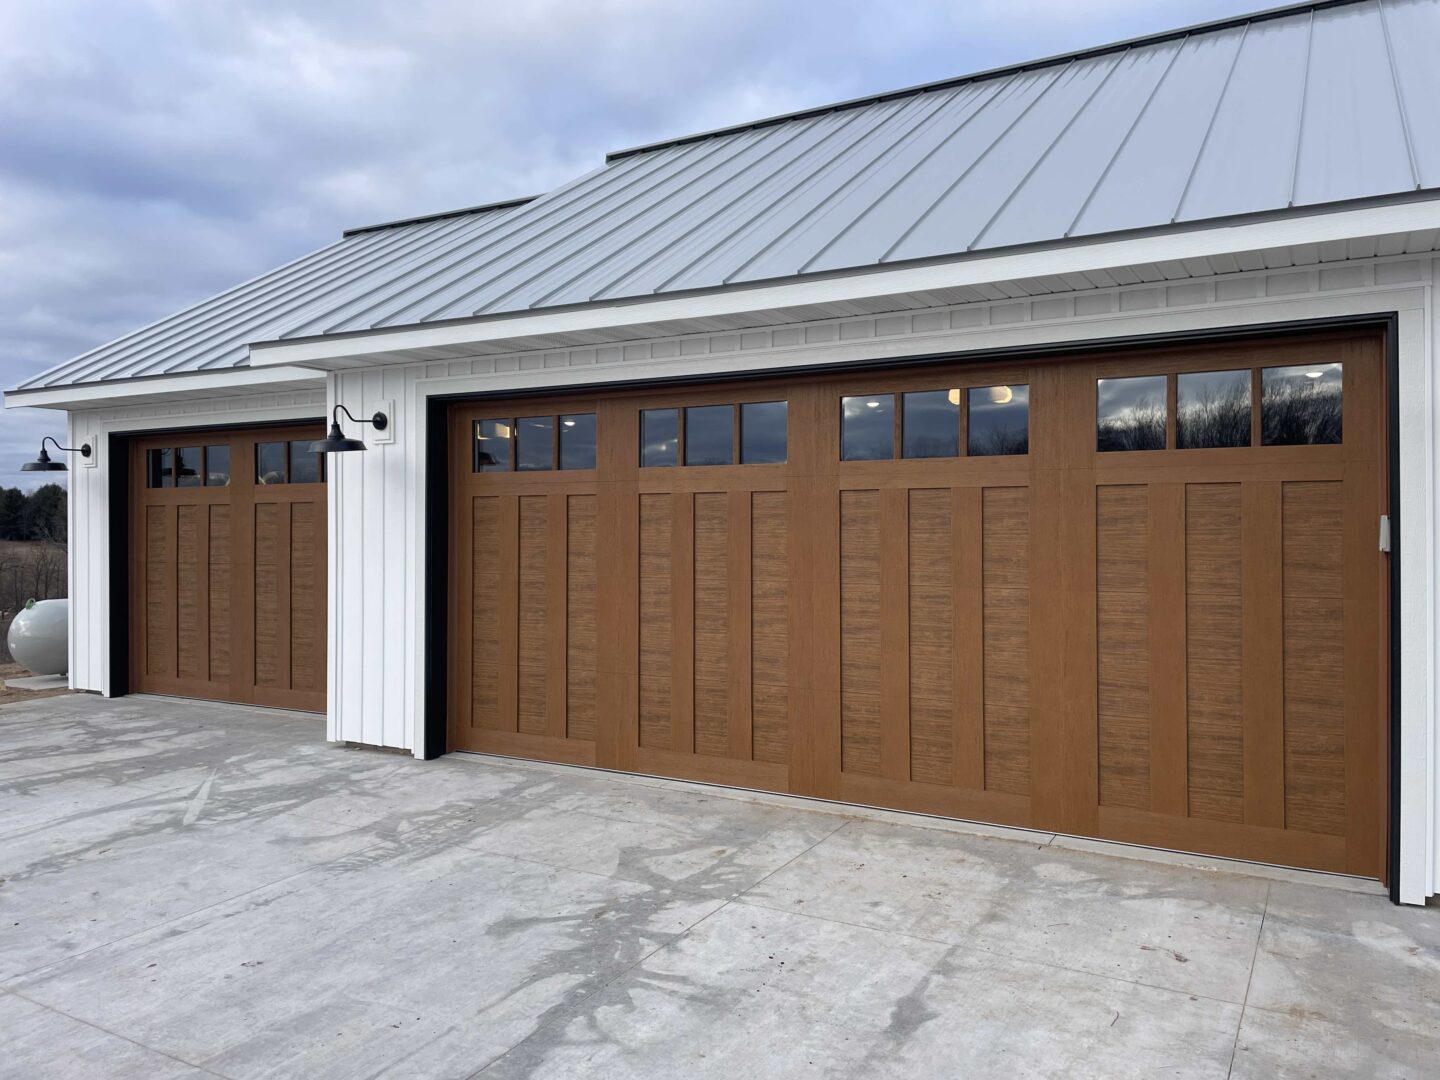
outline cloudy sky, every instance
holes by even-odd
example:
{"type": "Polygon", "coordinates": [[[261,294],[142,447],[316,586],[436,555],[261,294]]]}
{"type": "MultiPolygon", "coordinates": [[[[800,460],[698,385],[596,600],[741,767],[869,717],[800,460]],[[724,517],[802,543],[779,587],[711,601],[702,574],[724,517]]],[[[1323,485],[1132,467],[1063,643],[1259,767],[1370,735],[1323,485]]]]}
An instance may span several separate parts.
{"type": "MultiPolygon", "coordinates": [[[[541,192],[596,166],[608,150],[1266,7],[1256,0],[537,0],[5,0],[0,3],[0,388],[335,239],[345,227],[541,192]]],[[[62,414],[26,409],[0,413],[0,485],[9,486],[43,434],[63,434],[62,414]]]]}

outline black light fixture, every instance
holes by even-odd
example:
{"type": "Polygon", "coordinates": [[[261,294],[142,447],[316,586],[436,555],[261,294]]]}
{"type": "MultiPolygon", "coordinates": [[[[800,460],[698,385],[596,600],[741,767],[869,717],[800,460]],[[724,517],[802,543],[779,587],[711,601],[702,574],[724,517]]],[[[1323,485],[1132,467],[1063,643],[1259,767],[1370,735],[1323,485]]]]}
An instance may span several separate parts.
{"type": "Polygon", "coordinates": [[[54,444],[59,452],[77,452],[86,458],[90,458],[92,451],[91,446],[87,443],[77,448],[62,447],[52,436],[44,436],[37,459],[22,465],[21,470],[25,472],[42,471],[68,471],[67,465],[62,461],[53,461],[49,456],[45,446],[47,442],[54,444]]]}
{"type": "Polygon", "coordinates": [[[357,418],[342,404],[337,404],[332,412],[332,422],[329,434],[325,439],[313,442],[309,446],[310,452],[323,454],[367,450],[366,444],[362,440],[345,437],[338,422],[338,414],[343,411],[350,421],[372,424],[378,432],[385,430],[388,425],[388,419],[385,413],[377,411],[371,418],[357,418]]]}

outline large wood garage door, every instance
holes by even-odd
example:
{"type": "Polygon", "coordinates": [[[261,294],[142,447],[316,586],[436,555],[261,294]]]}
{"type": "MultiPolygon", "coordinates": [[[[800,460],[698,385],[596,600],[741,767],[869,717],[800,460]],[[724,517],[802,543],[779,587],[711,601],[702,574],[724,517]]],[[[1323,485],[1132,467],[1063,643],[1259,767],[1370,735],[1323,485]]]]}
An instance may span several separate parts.
{"type": "Polygon", "coordinates": [[[308,453],[308,443],[324,436],[320,425],[172,434],[135,440],[130,447],[130,685],[132,690],[322,712],[326,705],[326,491],[323,456],[308,453]]]}
{"type": "Polygon", "coordinates": [[[647,772],[1370,876],[1383,873],[1387,567],[1376,540],[1386,491],[1382,344],[1376,337],[1333,336],[998,364],[923,368],[600,396],[472,403],[452,408],[450,747],[647,772]]]}

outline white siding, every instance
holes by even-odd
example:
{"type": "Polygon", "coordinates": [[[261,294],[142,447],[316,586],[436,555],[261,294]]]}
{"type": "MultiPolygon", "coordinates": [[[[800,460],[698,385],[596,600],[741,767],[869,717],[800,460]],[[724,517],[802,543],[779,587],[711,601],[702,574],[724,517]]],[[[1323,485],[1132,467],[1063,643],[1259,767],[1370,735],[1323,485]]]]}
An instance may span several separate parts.
{"type": "Polygon", "coordinates": [[[109,622],[110,618],[109,513],[108,487],[112,469],[126,464],[110,460],[108,436],[115,433],[220,425],[234,425],[320,416],[324,406],[324,390],[304,391],[202,400],[186,400],[142,406],[71,412],[68,418],[71,447],[88,441],[94,449],[89,463],[69,454],[69,545],[71,610],[70,685],[75,689],[111,694],[109,622]]]}

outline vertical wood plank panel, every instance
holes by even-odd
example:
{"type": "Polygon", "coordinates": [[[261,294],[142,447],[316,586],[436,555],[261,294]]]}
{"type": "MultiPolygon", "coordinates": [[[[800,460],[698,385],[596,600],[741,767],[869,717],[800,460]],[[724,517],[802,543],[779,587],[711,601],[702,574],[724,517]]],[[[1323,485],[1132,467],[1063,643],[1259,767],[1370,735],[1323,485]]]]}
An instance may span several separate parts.
{"type": "Polygon", "coordinates": [[[568,693],[566,674],[568,618],[568,552],[569,497],[562,494],[553,494],[547,497],[547,530],[545,576],[545,734],[553,738],[565,738],[567,729],[568,693]]]}
{"type": "Polygon", "coordinates": [[[671,620],[674,635],[671,676],[671,748],[686,754],[695,751],[694,680],[694,538],[695,521],[694,498],[689,492],[672,495],[671,620]]]}
{"type": "Polygon", "coordinates": [[[1149,541],[1150,669],[1150,808],[1156,812],[1183,818],[1187,811],[1188,767],[1187,730],[1185,548],[1185,487],[1182,483],[1164,482],[1149,485],[1150,534],[1149,541]]]}
{"type": "Polygon", "coordinates": [[[953,783],[972,792],[983,790],[985,782],[983,569],[983,489],[976,486],[952,489],[954,533],[954,594],[953,603],[955,663],[953,725],[954,736],[953,783]]]}
{"type": "Polygon", "coordinates": [[[519,550],[519,499],[507,494],[499,498],[498,532],[496,538],[498,570],[498,602],[493,616],[497,624],[498,646],[498,712],[496,726],[498,730],[519,732],[519,550]]]}
{"type": "Polygon", "coordinates": [[[752,495],[747,489],[729,492],[728,511],[728,557],[727,574],[728,596],[728,711],[729,757],[747,762],[753,758],[753,678],[752,645],[753,632],[752,601],[753,580],[752,495]]]}
{"type": "Polygon", "coordinates": [[[1283,670],[1282,559],[1281,483],[1253,481],[1241,485],[1241,565],[1243,598],[1242,669],[1244,792],[1244,822],[1281,829],[1285,825],[1284,736],[1283,680],[1275,676],[1283,670]]]}
{"type": "Polygon", "coordinates": [[[892,781],[910,781],[909,608],[909,491],[903,488],[889,487],[882,492],[880,500],[880,571],[881,579],[880,646],[881,662],[880,685],[880,771],[882,776],[892,781]]]}

